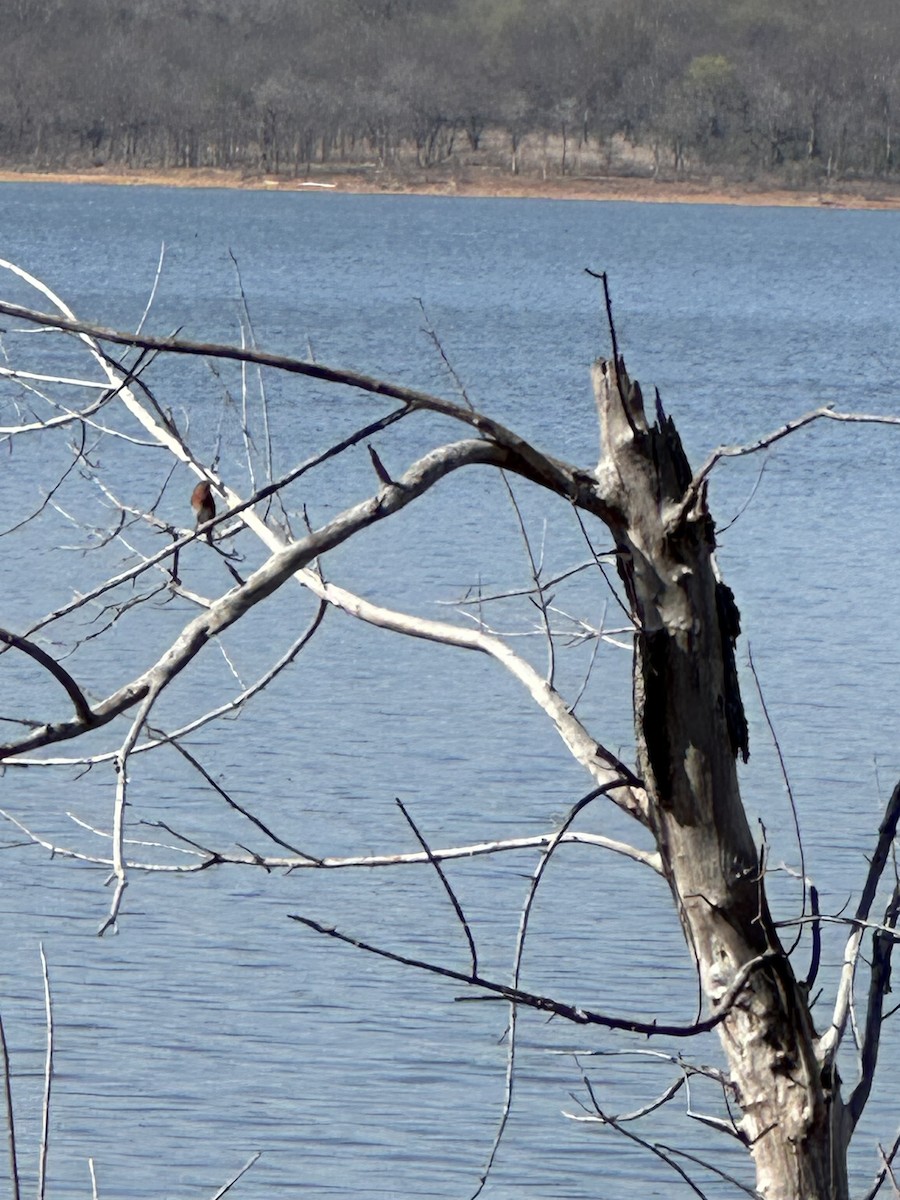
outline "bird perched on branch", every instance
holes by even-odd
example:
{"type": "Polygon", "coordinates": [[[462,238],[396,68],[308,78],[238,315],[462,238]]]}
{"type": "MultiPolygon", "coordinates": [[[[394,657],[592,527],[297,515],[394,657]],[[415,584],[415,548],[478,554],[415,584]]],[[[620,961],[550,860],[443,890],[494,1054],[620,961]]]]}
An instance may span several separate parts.
{"type": "MultiPolygon", "coordinates": [[[[216,508],[209,482],[201,481],[193,490],[191,497],[191,505],[196,515],[196,527],[200,527],[214,518],[216,514],[216,508]]],[[[212,545],[212,531],[208,529],[205,535],[208,541],[212,545]]]]}

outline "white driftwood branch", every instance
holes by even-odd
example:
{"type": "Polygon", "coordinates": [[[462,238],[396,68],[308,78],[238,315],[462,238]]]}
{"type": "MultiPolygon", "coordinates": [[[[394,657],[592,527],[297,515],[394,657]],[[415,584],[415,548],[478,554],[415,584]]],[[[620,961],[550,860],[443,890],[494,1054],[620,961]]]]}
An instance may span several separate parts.
{"type": "Polygon", "coordinates": [[[47,1040],[45,1057],[44,1086],[42,1106],[41,1136],[39,1158],[38,1200],[44,1200],[46,1189],[47,1158],[49,1141],[51,1091],[53,1075],[54,1045],[54,1033],[52,1003],[48,966],[42,942],[39,946],[44,993],[46,1032],[47,1040]]]}
{"type": "Polygon", "coordinates": [[[113,828],[113,869],[116,880],[116,886],[108,917],[100,927],[100,934],[115,926],[127,883],[127,871],[124,852],[125,834],[125,812],[127,795],[129,755],[139,736],[153,705],[163,689],[176,672],[173,668],[171,674],[164,674],[156,679],[142,702],[116,758],[116,771],[117,779],[113,828]]]}
{"type": "MultiPolygon", "coordinates": [[[[616,758],[596,741],[569,709],[562,697],[531,664],[514,652],[502,639],[475,629],[464,629],[450,623],[405,614],[376,605],[334,584],[324,582],[316,577],[305,583],[312,591],[336,607],[373,625],[415,637],[482,652],[494,658],[523,684],[537,704],[551,720],[569,751],[588,771],[598,785],[607,784],[618,775],[621,765],[616,758]]],[[[610,794],[616,802],[643,821],[645,817],[645,797],[641,788],[621,788],[610,794]]]]}
{"type": "Polygon", "coordinates": [[[830,1026],[819,1040],[818,1052],[823,1062],[832,1063],[840,1044],[851,1011],[854,981],[864,933],[879,882],[891,854],[900,818],[900,783],[898,783],[888,801],[879,831],[879,839],[867,873],[867,877],[854,918],[854,928],[846,943],[837,996],[830,1026]]]}
{"type": "MultiPolygon", "coordinates": [[[[436,860],[440,862],[506,852],[546,848],[559,834],[555,832],[518,838],[495,840],[448,848],[380,855],[356,855],[315,859],[305,856],[278,856],[184,848],[173,846],[160,847],[170,851],[194,856],[201,861],[185,865],[158,864],[126,859],[123,864],[127,870],[153,873],[191,873],[206,869],[214,862],[224,865],[259,867],[270,870],[326,869],[331,870],[421,865],[436,860]]],[[[593,846],[620,855],[662,874],[660,855],[601,835],[570,831],[559,840],[561,844],[593,846]]],[[[0,809],[0,817],[10,823],[32,841],[53,855],[108,867],[115,865],[111,856],[93,855],[62,846],[39,835],[6,810],[0,809]]],[[[106,839],[113,835],[78,822],[91,832],[106,839]]],[[[160,844],[125,839],[124,844],[155,847],[160,844]]]]}

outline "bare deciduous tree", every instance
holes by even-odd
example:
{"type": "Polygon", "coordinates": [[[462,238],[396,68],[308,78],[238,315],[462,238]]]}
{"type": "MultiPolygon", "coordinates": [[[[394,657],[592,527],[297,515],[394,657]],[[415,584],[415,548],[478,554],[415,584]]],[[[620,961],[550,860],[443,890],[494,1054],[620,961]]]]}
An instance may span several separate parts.
{"type": "MultiPolygon", "coordinates": [[[[897,877],[875,911],[900,816],[900,784],[890,798],[847,933],[843,966],[825,1028],[818,1028],[809,1005],[818,962],[800,978],[769,909],[765,857],[755,842],[741,800],[737,764],[749,751],[735,652],[741,625],[737,603],[717,568],[715,526],[706,501],[709,476],[723,458],[755,453],[817,421],[899,423],[900,419],[819,408],[747,445],[720,448],[694,471],[658,396],[652,415],[618,351],[611,316],[612,354],[592,368],[600,434],[599,463],[581,467],[559,460],[472,406],[359,374],[257,350],[248,324],[242,348],[111,330],[85,324],[46,286],[8,262],[0,266],[43,296],[41,309],[0,302],[0,311],[13,323],[3,375],[11,388],[0,435],[8,441],[46,440],[47,506],[73,472],[117,514],[105,532],[78,516],[96,551],[83,561],[104,563],[109,552],[127,551],[128,565],[78,582],[70,599],[1,635],[7,656],[26,654],[46,676],[37,714],[3,692],[20,727],[0,749],[7,772],[92,767],[111,792],[106,852],[76,851],[4,808],[3,817],[53,854],[106,863],[116,884],[101,933],[123,920],[126,886],[143,871],[196,872],[221,867],[294,871],[413,862],[438,872],[466,932],[471,961],[467,969],[398,953],[298,915],[296,919],[321,934],[509,1002],[513,1072],[515,1013],[526,1006],[575,1023],[673,1040],[717,1029],[726,1065],[719,1071],[677,1059],[685,1078],[702,1071],[719,1081],[732,1116],[711,1123],[743,1143],[755,1166],[757,1194],[773,1200],[841,1200],[848,1195],[847,1150],[869,1094],[878,1055],[900,897],[897,877]],[[395,634],[486,654],[518,681],[585,772],[591,788],[553,832],[477,845],[432,847],[404,809],[421,849],[413,853],[337,859],[288,842],[206,770],[191,749],[190,735],[247,705],[301,654],[330,608],[395,634]],[[484,465],[519,478],[564,499],[581,526],[598,584],[613,591],[623,614],[619,629],[583,627],[591,639],[623,642],[633,653],[635,761],[627,761],[577,715],[578,696],[564,696],[556,683],[559,606],[527,537],[531,579],[527,589],[549,655],[543,671],[489,625],[484,595],[469,620],[434,620],[380,605],[333,582],[327,570],[330,551],[413,504],[454,472],[484,465]],[[645,1020],[593,1011],[520,986],[521,953],[534,892],[559,843],[582,840],[628,858],[666,881],[702,991],[706,1013],[697,1019],[645,1020]],[[186,425],[148,385],[154,356],[226,360],[360,391],[391,404],[383,414],[278,476],[263,408],[250,414],[245,394],[238,421],[246,452],[247,496],[193,453],[186,425]],[[171,748],[264,837],[275,840],[279,852],[206,845],[165,824],[169,845],[156,862],[144,841],[136,845],[129,785],[137,757],[171,748]],[[315,598],[308,620],[289,630],[285,647],[251,684],[240,684],[228,700],[162,725],[162,701],[211,643],[229,660],[227,632],[290,584],[315,598]],[[523,913],[512,980],[494,979],[479,966],[477,941],[441,865],[449,859],[530,847],[541,852],[523,913]],[[172,468],[160,469],[157,501],[139,508],[117,494],[114,476],[97,465],[137,443],[158,447],[208,485],[216,505],[204,507],[197,529],[175,527],[161,515],[172,468]],[[320,525],[291,530],[290,485],[353,447],[369,447],[373,492],[320,525]],[[173,596],[197,607],[149,665],[135,666],[149,637],[96,670],[116,677],[104,696],[80,668],[87,644],[114,638],[121,623],[148,630],[173,596]],[[400,471],[372,441],[416,412],[461,425],[465,437],[433,448],[400,471]],[[230,575],[228,590],[204,597],[185,584],[179,564],[185,547],[207,535],[230,575]],[[859,1076],[844,1096],[836,1060],[848,1027],[858,974],[865,976],[859,1076]],[[577,831],[577,816],[601,796],[635,824],[635,844],[577,831]],[[40,371],[19,356],[18,329],[57,331],[39,344],[49,366],[40,371]],[[64,370],[69,346],[91,357],[91,372],[64,370]],[[241,530],[254,536],[262,550],[239,557],[231,547],[241,530]],[[61,436],[68,441],[68,459],[50,479],[61,436]],[[86,636],[69,619],[89,613],[93,622],[86,636]],[[611,553],[596,552],[599,531],[613,539],[611,553]],[[142,529],[159,537],[163,547],[150,551],[142,529]]],[[[590,1118],[624,1130],[592,1094],[590,1118]]],[[[815,950],[822,915],[807,911],[815,950]]],[[[888,1178],[896,1142],[871,1194],[888,1178]]],[[[687,1172],[657,1147],[649,1146],[683,1175],[687,1172]]]]}

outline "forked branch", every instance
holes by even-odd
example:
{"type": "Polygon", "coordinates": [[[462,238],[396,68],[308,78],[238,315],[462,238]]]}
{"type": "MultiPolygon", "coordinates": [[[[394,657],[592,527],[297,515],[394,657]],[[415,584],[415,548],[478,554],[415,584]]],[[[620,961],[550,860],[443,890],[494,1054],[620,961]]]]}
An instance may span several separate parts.
{"type": "MultiPolygon", "coordinates": [[[[897,783],[888,802],[879,830],[878,842],[870,864],[860,900],[854,915],[855,927],[846,944],[839,986],[830,1027],[820,1039],[819,1051],[825,1063],[834,1062],[848,1020],[853,994],[853,985],[866,926],[880,881],[889,858],[900,820],[900,782],[897,783]]],[[[887,981],[880,969],[873,965],[872,982],[876,992],[884,987],[887,981]]],[[[886,949],[889,957],[890,945],[886,949]]]]}

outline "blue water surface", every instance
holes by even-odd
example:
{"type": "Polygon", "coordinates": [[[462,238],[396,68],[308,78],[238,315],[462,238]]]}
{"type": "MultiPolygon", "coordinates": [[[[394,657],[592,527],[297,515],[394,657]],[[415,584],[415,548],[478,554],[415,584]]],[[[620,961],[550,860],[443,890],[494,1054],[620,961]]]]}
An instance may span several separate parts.
{"type": "MultiPolygon", "coordinates": [[[[255,340],[266,349],[357,370],[476,405],[555,455],[590,469],[599,454],[588,368],[610,346],[598,283],[584,269],[609,272],[619,344],[648,397],[657,386],[696,467],[717,445],[748,443],[815,408],[900,414],[898,214],[825,210],[0,184],[0,255],[46,281],[82,318],[125,330],[140,323],[164,254],[146,331],[207,341],[255,340]]],[[[9,826],[0,894],[1,1004],[12,1055],[24,1176],[36,1173],[43,1025],[38,941],[44,943],[53,985],[57,1042],[48,1195],[87,1191],[92,1157],[102,1195],[210,1197],[257,1149],[263,1153],[235,1196],[458,1197],[475,1190],[502,1110],[508,1014],[500,1003],[456,1003],[464,988],[324,940],[287,918],[300,912],[402,953],[468,970],[468,947],[440,882],[431,868],[282,873],[231,867],[184,875],[132,873],[117,936],[95,937],[110,900],[106,867],[54,858],[9,826]]],[[[742,609],[739,657],[754,753],[741,776],[754,833],[768,844],[774,905],[783,919],[800,911],[800,862],[790,805],[748,654],[784,756],[804,841],[804,865],[829,913],[856,902],[886,796],[899,773],[896,483],[900,428],[822,421],[760,454],[722,462],[711,479],[722,569],[742,609]]],[[[417,848],[394,800],[401,797],[434,847],[548,832],[591,784],[520,684],[487,657],[392,635],[330,612],[300,659],[240,714],[197,732],[185,743],[217,784],[287,842],[320,856],[389,853],[417,848]]],[[[679,1076],[675,1065],[643,1052],[686,1047],[619,1040],[523,1012],[512,1114],[485,1196],[623,1200],[672,1195],[678,1176],[632,1142],[560,1115],[588,1102],[583,1071],[609,1113],[639,1109],[679,1076]]],[[[666,889],[634,863],[585,847],[561,849],[540,890],[523,967],[524,986],[603,1011],[689,1023],[696,1010],[696,984],[666,889]]],[[[514,507],[496,474],[472,468],[323,559],[325,576],[379,603],[472,626],[453,601],[528,587],[531,573],[514,507]]],[[[123,415],[106,421],[130,442],[91,427],[86,450],[107,493],[77,471],[62,481],[39,517],[6,538],[0,624],[19,631],[134,558],[122,543],[101,544],[123,505],[186,527],[192,477],[157,448],[123,415]]],[[[307,380],[196,359],[152,362],[144,378],[185,429],[191,449],[244,495],[264,481],[266,437],[259,390],[265,388],[274,473],[279,474],[392,408],[387,402],[307,380]],[[247,468],[242,396],[246,398],[256,475],[247,468]]],[[[281,852],[171,749],[131,760],[129,833],[140,842],[171,844],[170,827],[206,847],[281,852]]],[[[49,628],[44,638],[95,702],[150,665],[198,610],[189,598],[160,597],[90,639],[114,614],[97,605],[49,628]]],[[[290,585],[204,653],[161,702],[154,720],[168,728],[235,695],[281,654],[315,614],[310,597],[290,585]]],[[[1,807],[48,841],[102,857],[110,843],[71,820],[109,831],[117,779],[110,765],[6,770],[1,807]]],[[[482,971],[506,982],[535,852],[456,861],[447,871],[477,939],[482,971]]],[[[37,511],[72,459],[66,440],[18,436],[7,446],[0,478],[3,530],[37,511]]],[[[295,529],[324,523],[377,487],[364,443],[292,487],[285,500],[295,529]]],[[[598,739],[631,756],[628,652],[602,642],[577,712],[598,739]]],[[[516,483],[521,516],[548,578],[589,559],[583,534],[567,506],[516,483]]],[[[854,1147],[858,1190],[867,1184],[898,1121],[890,1076],[900,1060],[889,1029],[883,1068],[854,1147]]],[[[24,658],[0,658],[2,716],[65,717],[59,687],[24,658]]],[[[743,1152],[685,1116],[679,1099],[642,1128],[749,1180],[743,1152]]],[[[557,587],[559,628],[620,629],[623,614],[595,570],[557,587]]],[[[371,439],[396,475],[427,449],[466,435],[455,423],[420,414],[371,439]]],[[[6,323],[2,348],[11,364],[99,373],[83,351],[6,323]]],[[[482,615],[543,670],[547,657],[531,605],[485,606],[482,615]]],[[[206,546],[192,545],[178,568],[187,591],[214,599],[233,582],[206,546]]],[[[588,676],[594,641],[559,640],[557,682],[573,698],[588,676]]],[[[824,1028],[845,932],[829,929],[817,1019],[824,1028]]],[[[579,827],[640,842],[621,814],[595,805],[579,827]]],[[[3,394],[4,424],[24,422],[43,402],[9,384],[3,394]]],[[[49,310],[50,302],[2,271],[4,299],[49,310]]],[[[125,721],[94,737],[91,752],[117,748],[128,730],[125,721]]],[[[137,522],[128,544],[156,550],[160,536],[137,522]]],[[[720,1111],[722,1096],[699,1085],[693,1109],[720,1111]]],[[[709,1196],[731,1192],[725,1181],[692,1167],[709,1196]]],[[[244,534],[245,573],[264,558],[244,534]]],[[[133,845],[141,861],[162,861],[167,851],[133,845]]],[[[690,1052],[718,1062],[714,1039],[690,1052]]],[[[610,543],[600,527],[587,531],[597,551],[610,543]]]]}

